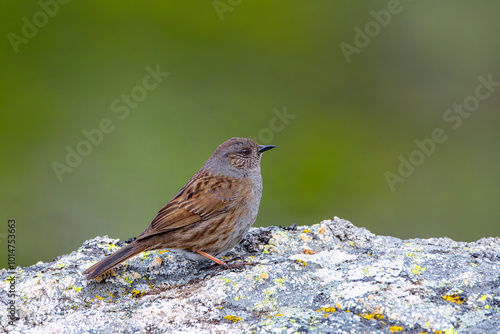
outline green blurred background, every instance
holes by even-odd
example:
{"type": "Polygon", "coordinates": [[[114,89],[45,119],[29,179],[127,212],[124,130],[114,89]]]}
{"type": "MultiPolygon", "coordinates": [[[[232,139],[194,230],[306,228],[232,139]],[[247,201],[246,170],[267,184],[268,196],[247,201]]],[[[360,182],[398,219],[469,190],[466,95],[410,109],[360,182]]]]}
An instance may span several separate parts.
{"type": "MultiPolygon", "coordinates": [[[[446,236],[463,242],[500,234],[499,120],[500,88],[494,92],[454,131],[442,118],[447,110],[475,93],[479,75],[500,82],[499,2],[402,1],[385,27],[375,24],[371,11],[387,10],[389,2],[317,1],[226,1],[138,2],[71,1],[56,8],[53,1],[43,0],[53,17],[44,13],[39,1],[10,1],[0,3],[1,34],[0,119],[1,152],[0,199],[2,223],[0,245],[5,255],[8,218],[16,218],[17,265],[26,266],[76,250],[86,240],[101,234],[124,240],[141,233],[162,206],[183,186],[222,141],[234,136],[251,137],[279,147],[263,156],[264,193],[256,226],[310,224],[338,216],[377,233],[405,238],[446,236]],[[407,158],[417,148],[413,140],[429,138],[434,128],[442,128],[448,138],[402,183],[396,183],[392,192],[384,175],[387,171],[397,174],[400,156],[407,158]],[[81,131],[95,129],[104,118],[110,118],[114,128],[71,173],[64,173],[60,183],[52,165],[54,161],[65,164],[67,145],[75,149],[85,138],[81,131]],[[121,120],[110,105],[123,94],[140,93],[147,66],[155,68],[170,74],[121,120]],[[355,27],[364,31],[367,23],[374,37],[347,60],[340,48],[342,42],[355,46],[355,27]],[[40,24],[37,34],[13,48],[12,33],[22,38],[26,20],[40,24]],[[285,122],[275,119],[276,111],[283,112],[296,116],[285,122]]],[[[0,267],[6,266],[7,258],[2,255],[0,267]]]]}

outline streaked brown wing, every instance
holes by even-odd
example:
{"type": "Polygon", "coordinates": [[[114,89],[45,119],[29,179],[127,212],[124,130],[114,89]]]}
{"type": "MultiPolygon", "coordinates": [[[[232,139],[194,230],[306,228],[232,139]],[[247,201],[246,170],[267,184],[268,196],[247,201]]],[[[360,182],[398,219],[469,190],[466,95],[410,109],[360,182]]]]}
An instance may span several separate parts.
{"type": "Polygon", "coordinates": [[[167,205],[160,210],[149,226],[137,239],[140,240],[151,236],[180,228],[200,221],[209,219],[228,212],[235,204],[235,200],[240,189],[235,179],[226,177],[215,177],[207,172],[195,175],[179,192],[167,205]]]}

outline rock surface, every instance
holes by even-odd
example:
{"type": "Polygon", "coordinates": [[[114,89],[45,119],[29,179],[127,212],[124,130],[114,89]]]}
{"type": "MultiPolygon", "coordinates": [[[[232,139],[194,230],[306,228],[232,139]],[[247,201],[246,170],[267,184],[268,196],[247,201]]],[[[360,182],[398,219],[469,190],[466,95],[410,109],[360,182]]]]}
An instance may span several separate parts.
{"type": "Polygon", "coordinates": [[[84,280],[81,271],[124,244],[107,237],[99,237],[85,242],[81,248],[50,263],[40,263],[26,268],[17,268],[13,285],[7,279],[13,274],[4,269],[0,271],[0,329],[13,333],[301,333],[498,333],[500,326],[500,238],[485,238],[472,243],[456,242],[447,238],[401,240],[393,237],[378,236],[345,220],[335,218],[311,226],[254,228],[242,243],[227,255],[231,257],[240,256],[246,261],[256,263],[241,270],[222,270],[207,262],[193,262],[171,251],[145,252],[128,261],[99,282],[84,280]],[[8,308],[14,299],[17,319],[9,325],[8,308]],[[7,295],[14,290],[15,298],[7,295]]]}

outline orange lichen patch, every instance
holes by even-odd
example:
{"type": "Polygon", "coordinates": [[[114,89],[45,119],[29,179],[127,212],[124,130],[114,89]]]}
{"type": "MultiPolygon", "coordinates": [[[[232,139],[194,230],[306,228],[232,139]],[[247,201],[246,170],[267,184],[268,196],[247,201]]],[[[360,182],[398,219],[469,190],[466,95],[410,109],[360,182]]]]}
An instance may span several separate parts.
{"type": "Polygon", "coordinates": [[[157,258],[156,256],[150,265],[152,265],[150,266],[160,267],[162,263],[162,259],[161,258],[157,256],[157,258]]]}
{"type": "Polygon", "coordinates": [[[303,249],[303,253],[306,254],[311,255],[316,253],[318,253],[310,249],[303,249]]]}
{"type": "Polygon", "coordinates": [[[310,242],[312,239],[312,237],[303,232],[304,233],[302,233],[298,236],[303,240],[307,242],[310,242]]]}
{"type": "Polygon", "coordinates": [[[454,293],[450,295],[446,295],[442,296],[442,298],[450,302],[456,303],[460,305],[465,301],[466,301],[466,299],[454,293]]]}
{"type": "Polygon", "coordinates": [[[319,234],[324,234],[325,232],[326,226],[323,225],[323,227],[322,225],[318,231],[319,234]]]}

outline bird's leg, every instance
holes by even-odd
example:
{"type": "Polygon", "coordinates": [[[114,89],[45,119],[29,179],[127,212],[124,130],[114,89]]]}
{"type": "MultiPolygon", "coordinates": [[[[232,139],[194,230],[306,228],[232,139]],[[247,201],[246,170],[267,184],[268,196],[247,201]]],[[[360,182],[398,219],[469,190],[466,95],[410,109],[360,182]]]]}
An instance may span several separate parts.
{"type": "Polygon", "coordinates": [[[222,266],[226,266],[227,264],[227,263],[209,254],[204,251],[200,250],[201,251],[197,251],[197,253],[204,256],[213,261],[222,266]]]}
{"type": "MultiPolygon", "coordinates": [[[[247,265],[255,265],[254,263],[246,262],[241,262],[229,264],[203,251],[197,251],[197,253],[206,257],[223,267],[223,270],[228,269],[240,269],[247,265]]],[[[237,259],[236,257],[235,259],[231,259],[230,261],[233,261],[237,259]]]]}

